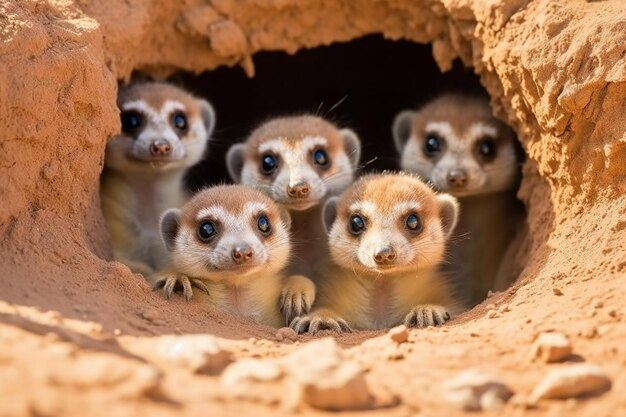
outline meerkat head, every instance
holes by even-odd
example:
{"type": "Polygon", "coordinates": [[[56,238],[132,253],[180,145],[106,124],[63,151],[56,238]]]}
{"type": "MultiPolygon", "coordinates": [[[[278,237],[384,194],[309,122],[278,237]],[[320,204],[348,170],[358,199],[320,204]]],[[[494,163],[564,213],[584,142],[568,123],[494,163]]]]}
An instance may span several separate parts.
{"type": "Polygon", "coordinates": [[[288,211],[274,203],[269,197],[254,189],[240,185],[229,185],[210,188],[201,191],[180,209],[170,209],[163,214],[160,225],[161,235],[170,254],[172,265],[178,272],[197,278],[216,280],[245,277],[261,270],[275,273],[286,266],[290,252],[289,233],[290,219],[288,211]]]}
{"type": "Polygon", "coordinates": [[[401,165],[402,169],[414,172],[431,182],[437,189],[461,196],[484,194],[510,189],[514,186],[519,172],[514,134],[508,126],[493,117],[487,100],[478,97],[449,94],[440,97],[417,111],[403,111],[396,117],[393,126],[393,134],[396,146],[401,155],[401,165]]]}
{"type": "Polygon", "coordinates": [[[121,133],[110,140],[107,145],[105,155],[105,166],[119,171],[139,173],[156,170],[164,171],[186,168],[195,164],[202,158],[209,138],[215,125],[215,116],[213,108],[207,101],[197,98],[178,88],[164,83],[150,82],[134,84],[121,89],[118,96],[118,104],[121,114],[121,133]]]}
{"type": "Polygon", "coordinates": [[[329,199],[323,207],[323,222],[329,235],[329,242],[332,258],[339,266],[357,271],[370,272],[382,274],[435,267],[441,262],[446,242],[456,224],[458,213],[458,204],[455,198],[447,194],[437,194],[418,178],[408,174],[371,174],[363,177],[357,181],[340,196],[329,199]]]}
{"type": "Polygon", "coordinates": [[[305,210],[320,203],[328,196],[339,194],[351,183],[360,158],[360,140],[351,129],[340,129],[321,118],[314,116],[297,116],[274,119],[262,125],[253,132],[246,143],[232,146],[227,155],[227,165],[231,176],[235,181],[252,186],[264,192],[280,204],[294,210],[305,210]]]}

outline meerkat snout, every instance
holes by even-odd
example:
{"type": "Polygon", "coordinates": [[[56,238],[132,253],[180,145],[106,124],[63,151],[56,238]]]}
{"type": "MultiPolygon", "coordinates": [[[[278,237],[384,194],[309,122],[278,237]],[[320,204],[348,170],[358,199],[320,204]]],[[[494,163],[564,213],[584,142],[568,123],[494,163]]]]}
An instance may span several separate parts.
{"type": "Polygon", "coordinates": [[[379,248],[374,252],[374,258],[375,262],[379,265],[386,265],[393,264],[396,258],[396,252],[392,247],[388,246],[383,247],[379,248]]]}
{"type": "Polygon", "coordinates": [[[239,244],[234,246],[231,252],[231,255],[234,261],[239,264],[243,264],[251,260],[254,256],[254,252],[252,248],[247,244],[239,244]]]}
{"type": "Polygon", "coordinates": [[[158,139],[154,141],[153,141],[151,145],[150,146],[150,151],[153,156],[165,156],[169,154],[172,148],[168,140],[158,139]]]}
{"type": "Polygon", "coordinates": [[[451,189],[462,189],[467,185],[468,181],[467,175],[465,171],[461,169],[452,169],[447,175],[447,182],[451,189]]]}
{"type": "Polygon", "coordinates": [[[432,101],[417,111],[403,111],[395,118],[392,130],[396,146],[401,156],[401,168],[416,173],[433,184],[437,189],[461,196],[484,194],[508,190],[513,187],[519,174],[518,153],[513,132],[509,127],[492,116],[488,101],[480,97],[446,94],[432,101]]]}

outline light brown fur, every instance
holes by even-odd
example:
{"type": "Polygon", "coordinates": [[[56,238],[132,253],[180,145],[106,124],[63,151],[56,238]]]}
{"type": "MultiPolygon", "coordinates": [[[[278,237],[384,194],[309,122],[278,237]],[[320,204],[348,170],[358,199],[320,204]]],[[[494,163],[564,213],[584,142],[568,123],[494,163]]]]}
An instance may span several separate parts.
{"type": "MultiPolygon", "coordinates": [[[[299,283],[306,277],[319,281],[319,273],[328,261],[329,255],[326,236],[321,223],[321,205],[325,199],[342,191],[351,183],[360,155],[360,146],[358,138],[350,129],[340,129],[331,123],[317,116],[305,115],[272,119],[254,130],[246,142],[232,147],[227,156],[229,171],[236,181],[259,189],[289,210],[292,218],[293,260],[288,269],[290,275],[299,276],[299,283]],[[267,155],[274,157],[277,163],[277,169],[269,175],[262,170],[262,160],[267,155]],[[306,184],[308,191],[306,197],[295,197],[288,192],[289,187],[306,184]],[[316,163],[313,153],[318,150],[324,150],[329,162],[325,167],[316,163]]],[[[292,312],[286,316],[293,318],[309,311],[299,306],[310,306],[316,296],[314,292],[301,293],[300,288],[285,288],[284,299],[293,299],[293,304],[285,310],[292,312]]],[[[314,288],[311,283],[305,286],[314,288]]]]}
{"type": "MultiPolygon", "coordinates": [[[[282,272],[288,261],[290,253],[289,232],[289,215],[268,197],[252,188],[240,185],[214,187],[201,191],[180,210],[171,210],[165,213],[162,219],[161,232],[170,253],[171,261],[168,269],[150,278],[156,289],[162,287],[168,299],[177,287],[181,287],[186,298],[191,299],[193,286],[209,296],[200,297],[214,308],[226,313],[251,319],[264,324],[279,327],[285,324],[280,314],[279,307],[282,286],[291,284],[282,272]],[[255,254],[248,263],[237,263],[234,257],[235,248],[246,244],[255,254]],[[208,220],[217,230],[214,238],[205,242],[200,239],[198,229],[208,220]],[[271,225],[271,234],[263,234],[258,227],[260,217],[265,217],[271,225]]],[[[294,279],[293,286],[302,285],[294,279]]]]}
{"type": "Polygon", "coordinates": [[[210,104],[166,83],[142,83],[120,88],[118,104],[122,112],[129,110],[124,107],[133,103],[133,109],[143,117],[144,124],[135,132],[121,132],[108,142],[105,157],[105,166],[101,181],[101,200],[102,208],[111,236],[114,259],[123,262],[133,270],[146,276],[163,267],[167,253],[161,242],[158,230],[159,216],[166,208],[181,206],[188,197],[183,187],[183,179],[186,169],[198,162],[202,157],[215,122],[215,117],[210,104]],[[174,131],[169,114],[164,121],[160,113],[166,101],[175,102],[182,106],[181,112],[186,116],[189,126],[187,131],[174,131]],[[173,151],[167,156],[153,157],[148,150],[154,140],[167,140],[173,151]],[[156,121],[149,115],[143,113],[144,109],[158,115],[156,121]]]}
{"type": "Polygon", "coordinates": [[[340,331],[378,329],[404,323],[411,327],[420,327],[441,324],[449,319],[450,315],[459,311],[459,306],[438,268],[443,256],[447,236],[456,221],[457,203],[451,196],[436,194],[416,177],[399,174],[381,174],[362,177],[335,201],[329,201],[325,207],[325,216],[330,216],[329,242],[334,263],[327,271],[326,278],[320,283],[318,301],[310,315],[293,320],[292,327],[299,332],[309,331],[313,333],[325,329],[340,331]],[[391,247],[396,260],[387,265],[372,264],[371,259],[380,247],[391,247]],[[362,217],[367,227],[361,235],[349,233],[350,218],[355,215],[362,217]],[[421,217],[423,228],[418,233],[405,228],[406,218],[413,214],[421,217]]]}
{"type": "Polygon", "coordinates": [[[461,205],[461,215],[450,246],[450,257],[444,268],[470,304],[475,304],[483,300],[489,290],[504,289],[520,271],[500,267],[506,251],[516,232],[522,228],[524,214],[523,205],[514,197],[520,175],[518,149],[511,129],[492,115],[488,100],[479,97],[454,94],[446,94],[430,102],[417,111],[404,111],[397,116],[393,128],[395,142],[401,156],[401,168],[416,173],[433,184],[435,188],[457,196],[461,205]],[[426,139],[433,133],[440,139],[442,151],[429,155],[426,151],[426,139]],[[480,142],[484,140],[492,141],[495,151],[494,157],[483,158],[479,151],[480,142]],[[463,184],[456,183],[449,178],[454,172],[463,174],[463,184]],[[443,129],[431,131],[427,128],[434,124],[443,124],[443,129]]]}

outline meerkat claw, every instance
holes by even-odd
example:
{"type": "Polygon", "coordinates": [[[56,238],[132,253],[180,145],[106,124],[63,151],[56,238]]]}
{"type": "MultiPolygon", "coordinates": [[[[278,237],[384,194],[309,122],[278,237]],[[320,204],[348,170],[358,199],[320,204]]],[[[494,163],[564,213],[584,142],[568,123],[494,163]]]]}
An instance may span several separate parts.
{"type": "Polygon", "coordinates": [[[416,306],[409,312],[405,318],[404,323],[408,328],[424,328],[430,326],[438,326],[443,324],[451,318],[450,313],[442,306],[432,305],[416,306]]]}
{"type": "Polygon", "coordinates": [[[281,293],[280,297],[279,306],[287,324],[291,323],[294,318],[302,316],[309,312],[316,295],[316,290],[314,285],[310,279],[303,276],[294,275],[287,278],[287,283],[281,293]]]}
{"type": "Polygon", "coordinates": [[[311,320],[309,316],[306,316],[302,317],[295,317],[291,322],[289,327],[291,327],[296,333],[301,334],[306,333],[309,329],[310,324],[311,320]]]}
{"type": "Polygon", "coordinates": [[[173,274],[167,274],[157,279],[152,288],[156,290],[162,289],[164,295],[167,299],[171,298],[176,290],[178,284],[182,285],[183,295],[186,301],[190,301],[193,297],[193,286],[209,294],[209,291],[207,287],[201,280],[192,278],[191,279],[186,275],[177,276],[173,274]]]}
{"type": "Polygon", "coordinates": [[[208,288],[204,282],[198,279],[190,279],[191,285],[193,287],[195,287],[206,293],[208,295],[210,295],[209,289],[208,288]]]}
{"type": "Polygon", "coordinates": [[[352,331],[349,325],[342,319],[337,318],[337,319],[326,317],[316,317],[311,320],[309,331],[313,334],[323,330],[330,330],[339,333],[345,332],[350,333],[352,331]]]}

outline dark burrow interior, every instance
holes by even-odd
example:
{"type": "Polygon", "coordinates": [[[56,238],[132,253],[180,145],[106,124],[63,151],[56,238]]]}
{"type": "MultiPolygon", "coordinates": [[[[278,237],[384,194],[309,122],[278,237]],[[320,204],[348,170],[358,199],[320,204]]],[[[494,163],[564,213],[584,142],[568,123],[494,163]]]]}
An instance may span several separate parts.
{"type": "MultiPolygon", "coordinates": [[[[210,185],[232,182],[228,175],[225,164],[225,154],[231,145],[244,140],[259,125],[270,118],[288,115],[311,113],[325,117],[342,127],[351,127],[359,136],[362,143],[362,152],[360,174],[375,171],[399,169],[399,156],[393,142],[391,127],[395,116],[403,110],[414,109],[445,92],[457,92],[488,96],[472,68],[465,67],[458,59],[450,71],[442,73],[432,56],[431,46],[407,41],[389,41],[378,35],[371,35],[349,42],[303,50],[292,55],[282,52],[261,52],[254,55],[255,77],[248,78],[241,67],[222,67],[199,74],[180,72],[170,77],[168,81],[210,101],[216,110],[217,124],[203,161],[190,170],[186,178],[187,186],[191,192],[210,185]]],[[[452,242],[464,239],[464,236],[453,236],[452,242]]],[[[471,305],[480,301],[475,297],[471,305]]],[[[484,299],[486,289],[479,298],[484,299]]]]}
{"type": "Polygon", "coordinates": [[[220,68],[197,75],[186,73],[177,73],[168,80],[208,100],[216,107],[217,126],[204,161],[189,171],[186,184],[193,190],[212,184],[230,181],[225,168],[225,153],[232,144],[244,140],[253,129],[269,118],[285,115],[312,113],[328,118],[343,127],[349,127],[357,132],[363,143],[362,172],[398,169],[398,155],[392,140],[391,127],[394,116],[402,110],[414,108],[444,92],[455,91],[487,95],[471,68],[465,68],[458,59],[450,72],[442,73],[432,57],[431,46],[407,41],[390,41],[377,34],[347,42],[300,51],[293,55],[282,52],[261,52],[254,55],[255,77],[249,79],[241,68],[220,68]]]}

